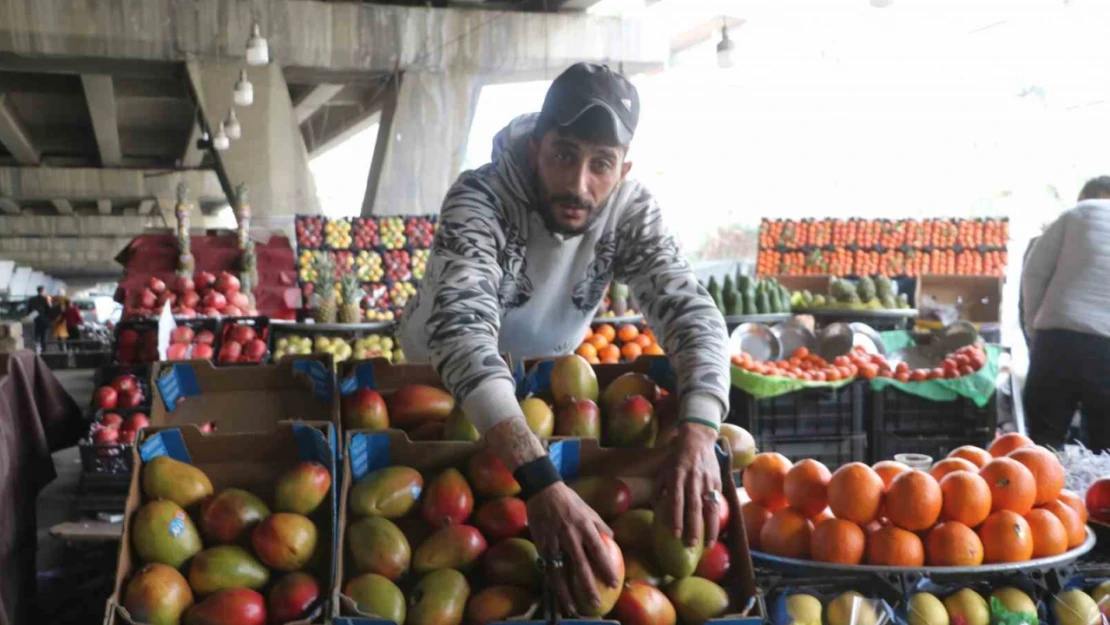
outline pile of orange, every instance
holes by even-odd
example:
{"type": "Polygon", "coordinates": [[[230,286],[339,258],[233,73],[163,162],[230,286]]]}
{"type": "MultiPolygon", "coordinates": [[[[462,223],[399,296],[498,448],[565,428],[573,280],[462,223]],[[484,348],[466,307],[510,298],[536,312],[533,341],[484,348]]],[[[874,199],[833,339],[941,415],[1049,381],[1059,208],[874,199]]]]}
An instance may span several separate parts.
{"type": "Polygon", "coordinates": [[[587,328],[585,337],[575,352],[592,364],[615,364],[622,361],[629,362],[635,361],[640,355],[664,355],[663,350],[658,344],[654,335],[648,327],[641,331],[635,324],[624,324],[618,329],[610,324],[602,324],[594,328],[587,328]]]}
{"type": "Polygon", "coordinates": [[[1018,433],[997,437],[987,450],[971,446],[960,447],[925,473],[894,461],[882,461],[871,467],[859,462],[847,464],[832,472],[817,460],[807,459],[795,464],[776,452],[759,453],[743,473],[743,486],[751,500],[742,507],[750,548],[775,555],[849,565],[862,564],[908,567],[935,566],[975,566],[986,563],[1018,562],[1061,554],[1085,542],[1087,510],[1079,496],[1064,489],[1064,468],[1054,453],[1018,433]]]}

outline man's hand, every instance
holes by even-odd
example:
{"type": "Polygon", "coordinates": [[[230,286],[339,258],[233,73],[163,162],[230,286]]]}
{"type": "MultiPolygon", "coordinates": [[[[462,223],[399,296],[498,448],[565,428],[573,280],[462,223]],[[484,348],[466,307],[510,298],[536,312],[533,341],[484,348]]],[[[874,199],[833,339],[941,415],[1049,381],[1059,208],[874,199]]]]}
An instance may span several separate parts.
{"type": "Polygon", "coordinates": [[[679,433],[673,447],[673,462],[665,469],[662,480],[658,483],[661,490],[658,499],[661,507],[656,513],[664,512],[671,521],[674,535],[684,537],[686,544],[690,546],[701,544],[704,536],[706,547],[713,546],[719,533],[720,517],[720,506],[727,505],[721,493],[722,488],[720,467],[714,448],[719,433],[709,426],[695,423],[682,423],[679,427],[679,433]]]}
{"type": "Polygon", "coordinates": [[[612,532],[594,511],[571,489],[564,482],[550,485],[527,502],[529,527],[540,554],[547,562],[548,566],[555,566],[553,578],[557,597],[565,615],[577,615],[576,597],[584,604],[600,605],[599,583],[615,589],[619,582],[617,573],[600,538],[601,533],[611,536],[612,532]]]}

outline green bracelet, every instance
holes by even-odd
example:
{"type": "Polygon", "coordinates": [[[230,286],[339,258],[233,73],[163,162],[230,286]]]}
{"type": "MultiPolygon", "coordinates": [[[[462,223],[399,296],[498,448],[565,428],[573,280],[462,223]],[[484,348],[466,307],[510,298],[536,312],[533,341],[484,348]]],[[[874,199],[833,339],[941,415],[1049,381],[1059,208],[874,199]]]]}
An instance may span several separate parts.
{"type": "Polygon", "coordinates": [[[712,429],[716,432],[720,432],[720,426],[712,421],[694,417],[687,417],[680,420],[680,423],[691,423],[703,425],[708,427],[712,429]]]}

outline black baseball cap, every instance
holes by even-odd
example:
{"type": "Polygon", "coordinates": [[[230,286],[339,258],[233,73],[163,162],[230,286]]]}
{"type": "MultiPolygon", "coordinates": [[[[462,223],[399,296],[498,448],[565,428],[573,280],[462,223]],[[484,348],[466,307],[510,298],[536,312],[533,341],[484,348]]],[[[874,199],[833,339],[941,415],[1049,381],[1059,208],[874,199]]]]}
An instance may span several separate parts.
{"type": "Polygon", "coordinates": [[[625,77],[604,65],[585,63],[578,63],[571,66],[556,78],[547,92],[539,117],[539,123],[562,127],[570,126],[585,113],[597,107],[607,112],[612,119],[614,134],[622,145],[628,145],[632,140],[638,121],[640,105],[637,90],[625,77]]]}

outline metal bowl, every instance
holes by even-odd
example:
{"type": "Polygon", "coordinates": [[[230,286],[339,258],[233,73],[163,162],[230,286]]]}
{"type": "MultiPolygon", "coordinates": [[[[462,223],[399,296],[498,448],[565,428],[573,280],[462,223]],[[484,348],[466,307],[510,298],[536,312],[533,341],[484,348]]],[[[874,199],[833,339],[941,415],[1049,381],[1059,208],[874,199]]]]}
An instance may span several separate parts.
{"type": "Polygon", "coordinates": [[[770,361],[779,359],[782,352],[780,341],[766,325],[755,323],[743,323],[735,328],[730,336],[730,354],[748,353],[755,361],[770,361]]]}
{"type": "Polygon", "coordinates": [[[846,354],[852,349],[854,342],[854,334],[852,328],[846,323],[838,322],[830,324],[820,331],[817,338],[816,353],[828,362],[832,362],[836,357],[846,354]]]}
{"type": "Polygon", "coordinates": [[[813,332],[804,326],[787,322],[778,324],[770,328],[772,334],[777,337],[780,343],[781,353],[782,357],[788,357],[793,354],[797,348],[802,347],[813,350],[817,343],[817,339],[813,332]]]}
{"type": "Polygon", "coordinates": [[[853,347],[858,346],[862,346],[870,354],[875,354],[886,355],[886,347],[880,335],[871,327],[861,322],[853,322],[848,324],[853,332],[853,347]]]}

